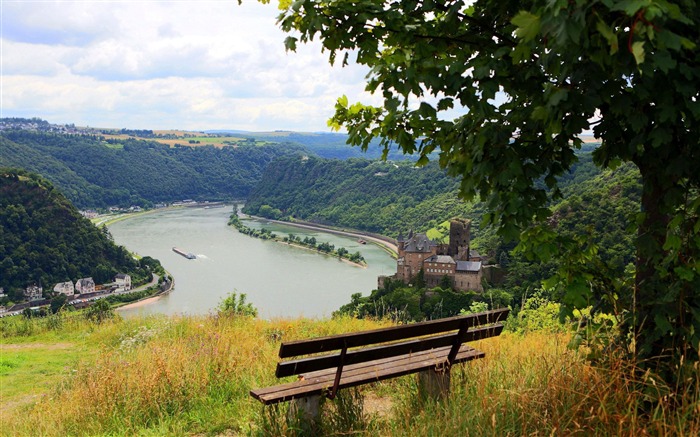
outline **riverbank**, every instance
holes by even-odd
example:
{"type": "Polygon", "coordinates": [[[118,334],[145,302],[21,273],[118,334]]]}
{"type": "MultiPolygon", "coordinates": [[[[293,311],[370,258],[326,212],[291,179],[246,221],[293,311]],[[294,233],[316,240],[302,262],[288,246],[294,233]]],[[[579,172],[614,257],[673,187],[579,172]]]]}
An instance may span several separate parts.
{"type": "Polygon", "coordinates": [[[213,203],[198,203],[174,205],[135,212],[128,212],[116,214],[104,214],[89,220],[98,227],[104,225],[109,226],[120,221],[158,212],[177,210],[185,208],[201,208],[205,209],[214,208],[223,208],[229,205],[236,205],[237,202],[228,203],[224,202],[217,202],[213,203]]]}
{"type": "MultiPolygon", "coordinates": [[[[166,271],[166,275],[170,278],[167,289],[159,291],[153,295],[148,296],[138,300],[115,308],[118,311],[127,310],[144,306],[155,302],[171,292],[174,288],[174,279],[171,274],[166,271]]],[[[156,284],[158,280],[156,275],[154,275],[156,284]]]]}
{"type": "Polygon", "coordinates": [[[371,234],[353,230],[345,230],[323,225],[316,224],[308,222],[293,222],[276,220],[256,216],[246,215],[243,216],[259,220],[268,221],[275,224],[286,225],[312,230],[356,238],[360,238],[373,243],[387,252],[395,259],[398,255],[398,246],[387,237],[383,239],[371,234]]]}
{"type": "Polygon", "coordinates": [[[337,259],[342,262],[349,264],[353,266],[363,268],[367,268],[367,263],[363,264],[354,262],[346,258],[341,257],[318,251],[317,249],[302,245],[298,244],[290,243],[291,242],[275,239],[273,241],[295,247],[296,248],[303,249],[328,256],[329,257],[337,259]]]}
{"type": "MultiPolygon", "coordinates": [[[[234,227],[239,233],[263,240],[271,240],[279,243],[283,243],[297,248],[306,249],[332,258],[336,258],[349,264],[354,266],[366,268],[367,264],[364,258],[359,251],[352,254],[344,247],[336,248],[327,242],[318,243],[314,238],[301,240],[301,239],[291,234],[287,237],[279,237],[268,229],[264,228],[258,229],[251,228],[242,223],[239,211],[230,215],[228,225],[234,227]]],[[[256,219],[256,221],[263,221],[264,219],[256,219]]]]}

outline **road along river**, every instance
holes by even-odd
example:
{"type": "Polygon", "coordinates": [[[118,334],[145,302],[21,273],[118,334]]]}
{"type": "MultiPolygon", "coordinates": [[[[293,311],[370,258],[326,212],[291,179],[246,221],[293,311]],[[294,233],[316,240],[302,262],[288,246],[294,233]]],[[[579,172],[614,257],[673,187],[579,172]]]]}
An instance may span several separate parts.
{"type": "Polygon", "coordinates": [[[174,314],[205,314],[213,311],[224,296],[231,292],[246,293],[249,301],[258,309],[261,317],[326,317],[350,300],[351,294],[359,292],[365,295],[377,286],[377,276],[395,273],[396,262],[382,249],[372,244],[362,245],[354,238],[284,225],[252,221],[244,222],[251,227],[265,227],[282,236],[292,233],[303,238],[307,236],[345,248],[351,252],[360,251],[368,263],[368,268],[356,267],[329,256],[275,242],[257,239],[241,234],[226,224],[233,207],[221,208],[192,208],[162,211],[135,217],[114,223],[108,227],[117,243],[136,253],[156,257],[175,278],[175,290],[170,294],[148,303],[119,311],[124,316],[155,313],[174,314]],[[172,251],[173,246],[196,254],[198,259],[190,260],[172,251]]]}

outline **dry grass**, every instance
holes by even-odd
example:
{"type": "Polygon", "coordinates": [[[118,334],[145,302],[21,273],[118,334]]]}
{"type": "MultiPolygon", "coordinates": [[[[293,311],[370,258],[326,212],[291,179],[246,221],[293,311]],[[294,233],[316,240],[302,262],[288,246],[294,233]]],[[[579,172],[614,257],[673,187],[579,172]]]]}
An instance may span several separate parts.
{"type": "MultiPolygon", "coordinates": [[[[387,323],[351,319],[321,320],[257,320],[245,317],[152,317],[115,321],[99,325],[66,323],[62,329],[72,329],[75,336],[86,336],[99,353],[88,356],[48,394],[29,406],[3,413],[0,426],[3,435],[216,435],[261,434],[270,429],[289,434],[298,433],[287,425],[267,427],[262,408],[247,392],[252,388],[275,384],[274,371],[280,341],[376,328],[387,323]]],[[[454,368],[451,397],[441,402],[423,401],[418,394],[413,376],[362,388],[366,415],[360,415],[351,403],[361,401],[351,395],[349,404],[326,403],[326,434],[352,433],[377,435],[700,435],[700,403],[696,394],[686,393],[678,399],[660,397],[652,379],[638,374],[621,360],[611,357],[605,368],[589,365],[578,353],[567,349],[568,336],[559,334],[535,333],[523,336],[505,333],[501,337],[482,341],[478,347],[487,352],[487,358],[454,368]],[[352,420],[342,417],[347,414],[354,415],[352,420]]],[[[6,343],[47,343],[47,334],[37,332],[29,336],[5,338],[6,343]]],[[[284,418],[283,408],[275,420],[284,418]]],[[[52,334],[59,342],[64,336],[52,334]]]]}

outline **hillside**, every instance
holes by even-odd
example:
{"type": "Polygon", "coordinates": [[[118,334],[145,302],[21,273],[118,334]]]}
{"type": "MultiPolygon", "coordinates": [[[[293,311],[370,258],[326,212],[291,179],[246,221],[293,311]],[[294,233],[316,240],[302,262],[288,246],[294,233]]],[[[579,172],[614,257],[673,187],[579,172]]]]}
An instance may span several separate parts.
{"type": "Polygon", "coordinates": [[[32,283],[42,285],[45,290],[57,283],[92,276],[97,283],[111,282],[117,272],[129,273],[137,279],[147,274],[126,249],[113,243],[106,229],[99,229],[80,215],[76,208],[49,182],[36,175],[22,170],[0,169],[0,287],[4,287],[8,299],[16,302],[20,298],[21,290],[32,283]]]}
{"type": "Polygon", "coordinates": [[[303,147],[292,144],[243,145],[219,148],[212,146],[186,147],[173,147],[152,141],[131,139],[109,140],[97,135],[82,135],[14,130],[0,133],[0,166],[21,168],[39,173],[57,186],[79,208],[138,205],[147,206],[157,202],[169,202],[188,198],[200,200],[227,200],[245,198],[260,179],[265,168],[276,157],[303,152],[303,147]]]}
{"type": "MultiPolygon", "coordinates": [[[[434,163],[418,168],[409,162],[387,162],[358,159],[343,160],[329,160],[311,157],[290,156],[276,160],[268,167],[261,181],[252,191],[243,211],[250,214],[267,216],[272,209],[279,216],[379,233],[394,237],[411,229],[422,232],[431,230],[431,237],[440,238],[439,228],[445,220],[457,216],[472,219],[472,232],[484,252],[490,251],[493,258],[506,249],[490,230],[479,231],[484,206],[477,202],[466,202],[458,198],[459,179],[450,177],[434,163]]],[[[631,249],[631,238],[621,238],[633,213],[638,209],[640,190],[637,170],[629,164],[614,171],[601,172],[592,162],[590,152],[582,152],[572,171],[560,179],[563,198],[553,200],[551,207],[554,212],[553,223],[564,232],[581,232],[590,233],[601,241],[601,247],[627,247],[619,262],[628,262],[631,249]]]]}
{"type": "Polygon", "coordinates": [[[457,215],[475,219],[478,214],[477,206],[460,201],[456,194],[459,181],[449,177],[434,163],[418,169],[409,162],[386,162],[361,159],[333,160],[297,156],[278,159],[269,166],[261,181],[250,194],[244,212],[257,215],[265,204],[280,210],[282,215],[319,223],[346,227],[395,236],[410,229],[423,230],[433,227],[444,220],[457,215]]]}

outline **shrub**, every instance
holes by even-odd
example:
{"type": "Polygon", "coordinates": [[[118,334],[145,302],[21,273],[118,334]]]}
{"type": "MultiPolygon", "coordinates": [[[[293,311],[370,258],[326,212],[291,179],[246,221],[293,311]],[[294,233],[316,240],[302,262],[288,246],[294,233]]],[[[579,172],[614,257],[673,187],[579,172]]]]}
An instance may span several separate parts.
{"type": "Polygon", "coordinates": [[[248,316],[253,317],[257,317],[258,313],[257,309],[250,303],[246,303],[247,296],[244,292],[239,295],[235,292],[233,292],[228,295],[219,303],[218,308],[219,314],[248,316]]]}

